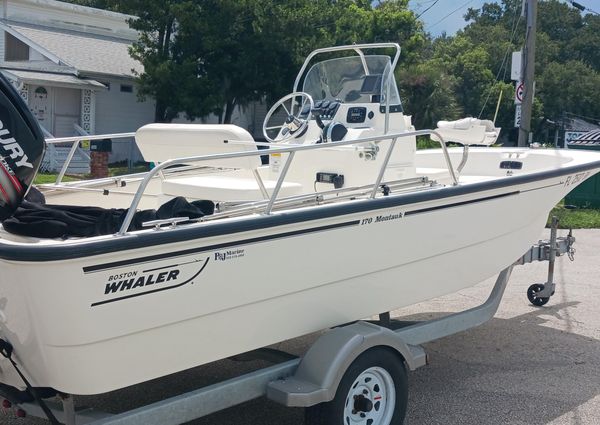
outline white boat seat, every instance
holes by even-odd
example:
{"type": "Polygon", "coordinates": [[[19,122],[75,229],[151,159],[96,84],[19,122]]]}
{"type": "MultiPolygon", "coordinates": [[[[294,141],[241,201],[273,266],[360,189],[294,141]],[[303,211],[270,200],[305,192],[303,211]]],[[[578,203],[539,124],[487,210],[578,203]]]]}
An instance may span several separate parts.
{"type": "MultiPolygon", "coordinates": [[[[456,142],[465,145],[484,145],[488,146],[495,143],[500,133],[500,128],[496,128],[491,120],[482,120],[474,118],[466,118],[454,121],[438,121],[435,131],[443,137],[445,142],[456,142]]],[[[431,140],[440,141],[436,134],[431,134],[431,140]]]]}
{"type": "MultiPolygon", "coordinates": [[[[136,143],[145,160],[150,162],[163,162],[170,159],[239,152],[256,151],[257,148],[251,135],[244,129],[235,125],[227,124],[148,124],[137,130],[135,136],[136,143]],[[228,143],[231,141],[243,141],[249,143],[228,143]]],[[[260,155],[206,161],[202,161],[202,165],[226,168],[257,169],[261,164],[260,155]]]]}
{"type": "MultiPolygon", "coordinates": [[[[258,151],[253,139],[246,130],[234,125],[182,124],[150,124],[140,128],[136,133],[136,141],[146,161],[163,162],[169,159],[237,152],[258,151]],[[241,141],[249,143],[228,143],[231,141],[241,141]]],[[[238,170],[192,176],[167,178],[162,183],[162,194],[169,196],[181,196],[192,199],[208,199],[216,201],[252,201],[265,199],[256,178],[248,169],[258,175],[257,169],[261,166],[260,155],[252,156],[204,161],[197,164],[220,168],[232,168],[238,170]]],[[[293,182],[284,182],[277,197],[283,197],[301,194],[302,185],[293,182]]],[[[276,184],[276,180],[265,180],[263,183],[270,196],[276,184]]]]}
{"type": "MultiPolygon", "coordinates": [[[[264,199],[257,182],[252,176],[227,175],[213,174],[204,174],[206,175],[184,177],[168,179],[162,182],[162,190],[165,195],[172,196],[183,196],[187,198],[200,199],[209,199],[217,201],[228,201],[233,202],[242,201],[250,201],[264,199]]],[[[301,193],[302,185],[294,182],[284,182],[277,197],[279,198],[289,196],[297,195],[301,193]]],[[[276,184],[276,180],[264,180],[263,183],[268,193],[271,194],[276,184]]]]}

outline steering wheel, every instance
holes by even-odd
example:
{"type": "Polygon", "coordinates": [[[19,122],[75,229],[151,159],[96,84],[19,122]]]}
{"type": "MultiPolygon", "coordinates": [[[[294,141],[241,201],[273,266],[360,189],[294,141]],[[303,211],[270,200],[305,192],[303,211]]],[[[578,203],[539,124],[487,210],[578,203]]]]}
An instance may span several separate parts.
{"type": "Polygon", "coordinates": [[[310,111],[315,106],[312,98],[308,93],[302,92],[294,92],[283,97],[276,102],[267,113],[263,123],[263,134],[266,140],[270,142],[280,142],[301,134],[307,126],[310,118],[310,113],[304,118],[300,117],[307,104],[310,105],[310,111]],[[268,126],[270,120],[275,113],[280,111],[281,107],[284,111],[288,115],[283,124],[280,125],[268,126]],[[297,97],[302,99],[298,116],[294,115],[294,103],[297,97]],[[278,138],[274,139],[269,136],[268,131],[278,130],[278,138]],[[290,101],[290,107],[288,108],[285,103],[290,101]]]}

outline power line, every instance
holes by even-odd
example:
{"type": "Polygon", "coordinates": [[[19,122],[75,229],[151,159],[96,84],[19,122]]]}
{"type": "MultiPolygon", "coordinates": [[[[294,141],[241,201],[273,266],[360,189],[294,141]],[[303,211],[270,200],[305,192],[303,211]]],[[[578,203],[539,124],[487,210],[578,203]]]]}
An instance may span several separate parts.
{"type": "Polygon", "coordinates": [[[574,117],[582,118],[593,121],[600,122],[600,118],[596,118],[579,114],[574,113],[567,111],[563,112],[567,115],[576,116],[574,117]]]}
{"type": "Polygon", "coordinates": [[[474,1],[475,0],[469,0],[451,12],[446,15],[436,22],[430,26],[429,27],[430,30],[432,28],[443,21],[458,11],[462,9],[466,6],[474,1]]]}
{"type": "MultiPolygon", "coordinates": [[[[412,0],[413,6],[414,9],[419,9],[423,7],[428,4],[430,4],[436,1],[437,0],[412,0]]],[[[409,3],[411,3],[411,0],[409,0],[409,3]]],[[[419,10],[415,10],[416,13],[419,10]]]]}
{"type": "Polygon", "coordinates": [[[585,6],[582,5],[572,0],[567,0],[572,6],[580,10],[581,11],[585,11],[585,6]]]}
{"type": "Polygon", "coordinates": [[[420,17],[434,6],[439,2],[439,0],[435,0],[433,3],[422,12],[418,15],[417,15],[415,19],[421,18],[420,17]]]}
{"type": "MultiPolygon", "coordinates": [[[[521,18],[520,11],[521,9],[519,5],[517,5],[513,19],[512,32],[509,40],[509,44],[505,53],[499,69],[496,75],[495,82],[498,81],[500,74],[503,70],[508,68],[507,63],[508,56],[513,47],[512,43],[516,34],[521,18]]],[[[479,114],[478,118],[482,118],[481,117],[486,107],[493,90],[493,85],[489,91],[483,106],[479,114]]]]}
{"type": "Polygon", "coordinates": [[[583,12],[587,11],[588,12],[596,14],[596,15],[600,15],[600,13],[597,12],[573,0],[567,0],[573,7],[583,12]]]}

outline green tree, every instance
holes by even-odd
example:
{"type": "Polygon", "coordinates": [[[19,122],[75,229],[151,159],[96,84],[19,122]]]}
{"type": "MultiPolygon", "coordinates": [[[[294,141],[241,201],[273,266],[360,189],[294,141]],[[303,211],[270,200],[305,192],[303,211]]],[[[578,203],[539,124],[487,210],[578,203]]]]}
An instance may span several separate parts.
{"type": "Polygon", "coordinates": [[[194,45],[185,29],[190,23],[197,10],[197,3],[191,0],[154,0],[150,2],[142,0],[129,0],[126,4],[127,9],[135,12],[138,18],[129,20],[130,26],[138,31],[140,36],[130,49],[130,55],[144,65],[144,72],[138,75],[138,93],[141,99],[151,97],[156,101],[155,122],[169,122],[183,110],[191,118],[204,115],[210,112],[212,89],[210,82],[202,77],[205,70],[203,64],[194,54],[194,45]],[[192,92],[195,99],[190,99],[192,92]]]}
{"type": "Polygon", "coordinates": [[[252,0],[208,0],[203,2],[194,18],[195,22],[183,28],[190,43],[194,45],[193,56],[202,62],[204,70],[202,77],[214,91],[211,109],[226,123],[230,122],[234,109],[265,97],[278,97],[289,89],[295,68],[294,53],[286,48],[294,42],[293,37],[303,35],[287,32],[288,26],[299,27],[299,18],[291,14],[276,14],[282,8],[275,2],[252,0]]]}
{"type": "Polygon", "coordinates": [[[456,98],[464,113],[471,116],[477,116],[482,108],[489,89],[495,80],[491,70],[491,57],[484,47],[476,44],[469,38],[460,34],[455,37],[437,41],[434,45],[433,58],[441,68],[445,70],[446,74],[453,76],[456,82],[454,90],[456,98]]]}
{"type": "Polygon", "coordinates": [[[538,80],[537,90],[536,94],[543,100],[544,110],[547,116],[552,118],[559,117],[565,112],[591,117],[600,117],[600,81],[600,73],[581,61],[573,60],[563,63],[552,62],[544,68],[538,80]]]}
{"type": "Polygon", "coordinates": [[[172,0],[72,0],[78,3],[138,15],[129,24],[141,34],[131,50],[132,56],[144,65],[145,71],[138,76],[139,94],[141,99],[149,97],[156,99],[155,121],[169,121],[182,112],[189,118],[201,117],[211,112],[217,114],[222,122],[230,122],[234,109],[263,98],[271,101],[290,91],[294,77],[306,55],[316,48],[335,45],[389,41],[402,44],[402,66],[411,66],[420,62],[422,53],[428,42],[421,23],[408,8],[408,0],[385,0],[374,3],[369,0],[172,0]]]}
{"type": "MultiPolygon", "coordinates": [[[[593,117],[600,117],[594,98],[598,99],[600,95],[598,76],[600,69],[600,17],[590,14],[583,16],[580,11],[563,2],[556,0],[547,0],[538,2],[538,20],[536,51],[536,89],[533,116],[533,128],[543,115],[553,120],[560,118],[565,111],[593,117]]],[[[498,82],[487,83],[486,93],[498,93],[498,85],[502,85],[504,96],[499,112],[498,123],[504,127],[512,126],[514,89],[509,89],[514,84],[510,80],[510,56],[505,58],[507,52],[520,50],[524,37],[524,22],[520,17],[520,0],[503,0],[501,4],[487,2],[481,9],[471,9],[464,17],[470,23],[452,39],[451,43],[456,43],[459,38],[466,37],[475,49],[484,49],[489,59],[487,63],[484,55],[479,55],[481,61],[498,78],[498,82]]],[[[494,102],[489,101],[483,115],[490,116],[493,112],[494,102]]],[[[472,113],[472,108],[465,103],[465,97],[458,96],[467,113],[472,113]]],[[[484,77],[474,81],[474,85],[482,87],[486,85],[484,77]]],[[[472,101],[476,101],[482,89],[474,89],[472,101]]],[[[456,76],[455,72],[462,72],[460,67],[451,67],[449,73],[456,76]]],[[[451,66],[454,60],[448,53],[444,62],[451,66]]]]}
{"type": "Polygon", "coordinates": [[[588,65],[597,71],[600,71],[600,15],[590,14],[583,16],[582,24],[576,36],[567,41],[567,49],[571,54],[571,58],[579,60],[588,65]]]}
{"type": "Polygon", "coordinates": [[[234,109],[265,97],[272,100],[289,91],[302,59],[313,49],[327,45],[350,44],[354,42],[398,41],[406,46],[405,53],[408,62],[417,60],[419,50],[425,39],[421,25],[408,9],[406,0],[393,0],[383,1],[374,6],[367,0],[298,0],[294,1],[260,0],[155,0],[149,1],[127,0],[127,9],[140,17],[131,21],[131,26],[141,32],[141,37],[132,49],[132,56],[144,63],[145,71],[138,78],[141,96],[152,96],[157,100],[156,119],[167,122],[183,111],[189,118],[200,117],[210,112],[216,113],[223,122],[230,122],[234,109]]]}
{"type": "Polygon", "coordinates": [[[405,113],[413,116],[413,124],[417,129],[430,128],[435,128],[439,120],[448,120],[460,118],[463,112],[455,95],[457,82],[455,78],[445,73],[442,67],[433,59],[424,63],[404,68],[399,71],[398,75],[405,113]]]}

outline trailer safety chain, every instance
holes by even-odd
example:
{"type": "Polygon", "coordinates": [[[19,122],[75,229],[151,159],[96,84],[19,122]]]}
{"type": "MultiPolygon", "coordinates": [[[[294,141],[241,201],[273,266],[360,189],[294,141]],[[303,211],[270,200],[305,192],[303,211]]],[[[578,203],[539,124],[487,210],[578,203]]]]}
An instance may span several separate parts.
{"type": "Polygon", "coordinates": [[[573,262],[575,260],[574,256],[576,251],[574,250],[576,249],[572,248],[567,253],[569,260],[573,262]]]}
{"type": "Polygon", "coordinates": [[[24,375],[20,370],[12,357],[13,349],[12,345],[7,341],[0,338],[0,354],[4,357],[10,361],[16,371],[23,381],[28,391],[39,405],[46,415],[51,424],[56,425],[60,425],[60,423],[37,392],[31,385],[24,375]]]}
{"type": "Polygon", "coordinates": [[[576,252],[575,248],[573,247],[574,241],[574,239],[572,233],[572,229],[569,229],[568,238],[567,236],[568,241],[567,248],[567,255],[570,261],[574,262],[574,256],[576,252]]]}

